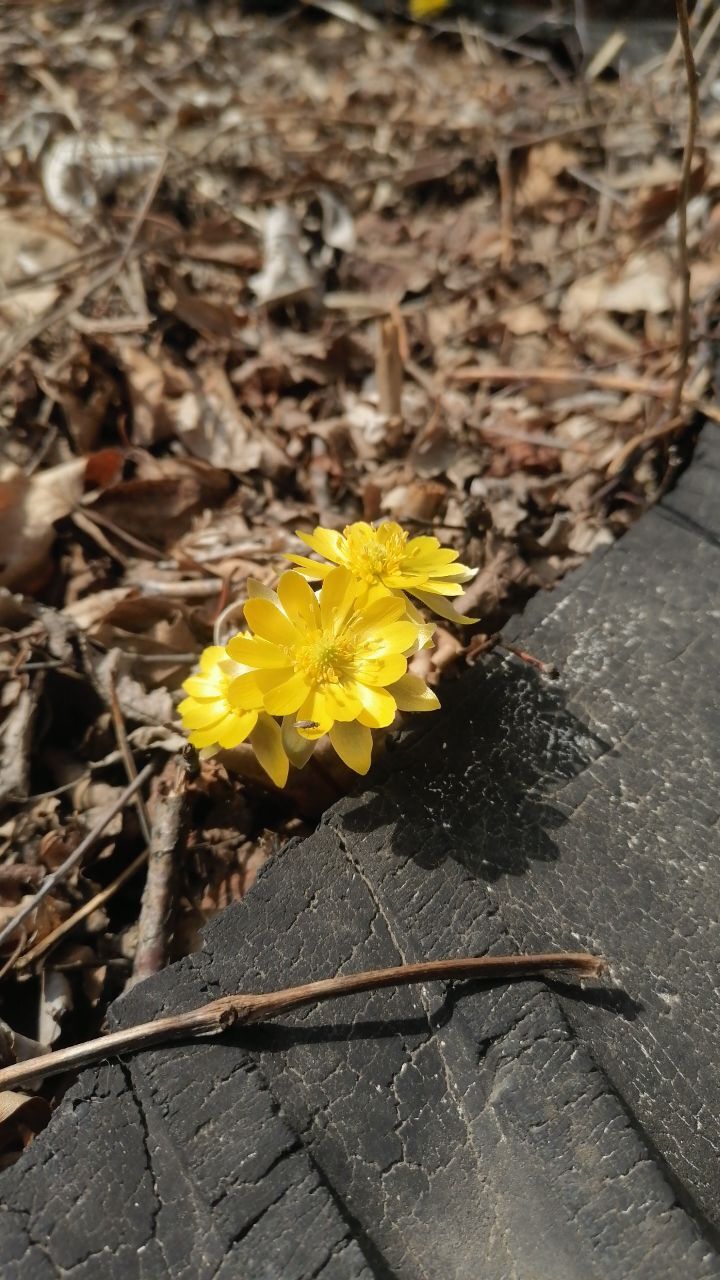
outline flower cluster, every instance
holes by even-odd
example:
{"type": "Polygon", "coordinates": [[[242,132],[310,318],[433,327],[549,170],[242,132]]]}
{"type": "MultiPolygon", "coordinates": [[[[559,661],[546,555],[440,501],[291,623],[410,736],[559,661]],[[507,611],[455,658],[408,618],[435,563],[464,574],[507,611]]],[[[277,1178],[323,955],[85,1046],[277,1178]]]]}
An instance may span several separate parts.
{"type": "Polygon", "coordinates": [[[458,553],[428,536],[410,538],[395,522],[373,526],[358,521],[340,533],[319,527],[310,535],[298,534],[309,548],[325,558],[326,564],[298,554],[286,557],[297,567],[282,573],[275,591],[251,580],[244,612],[248,630],[233,636],[224,647],[216,645],[203,651],[199,670],[182,686],[188,695],[178,708],[191,743],[207,754],[248,741],[265,771],[279,788],[286,784],[290,764],[300,768],[309,758],[318,740],[327,735],[336,753],[353,770],[364,775],[370,766],[373,730],[391,725],[398,711],[430,711],[440,706],[437,697],[421,678],[407,670],[410,656],[431,644],[433,631],[409,595],[446,619],[467,623],[475,620],[455,612],[449,598],[459,595],[474,571],[458,562],[458,553]],[[310,584],[311,579],[321,583],[316,591],[310,584]]]}

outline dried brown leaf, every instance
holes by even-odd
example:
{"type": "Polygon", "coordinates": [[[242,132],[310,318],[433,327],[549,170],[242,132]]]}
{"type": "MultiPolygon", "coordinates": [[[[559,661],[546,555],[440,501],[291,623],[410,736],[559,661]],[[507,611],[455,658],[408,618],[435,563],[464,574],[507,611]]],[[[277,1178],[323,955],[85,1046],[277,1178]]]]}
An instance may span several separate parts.
{"type": "Polygon", "coordinates": [[[33,581],[43,574],[54,539],[54,522],[71,513],[82,497],[86,470],[85,459],[74,459],[69,462],[28,477],[17,468],[5,467],[0,473],[0,585],[16,588],[32,589],[33,581]]]}

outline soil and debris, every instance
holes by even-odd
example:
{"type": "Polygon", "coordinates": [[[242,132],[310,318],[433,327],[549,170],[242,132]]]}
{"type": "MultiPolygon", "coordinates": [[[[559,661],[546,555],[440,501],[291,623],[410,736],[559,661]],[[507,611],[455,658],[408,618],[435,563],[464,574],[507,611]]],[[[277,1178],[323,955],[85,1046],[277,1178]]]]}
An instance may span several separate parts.
{"type": "MultiPolygon", "coordinates": [[[[712,339],[720,284],[720,57],[716,33],[696,33],[703,113],[689,212],[694,330],[703,336],[685,388],[683,420],[667,421],[677,363],[676,203],[686,111],[678,47],[640,68],[622,65],[623,37],[610,37],[579,70],[556,50],[511,42],[445,16],[442,26],[383,20],[346,1],[249,13],[237,4],[157,4],[6,4],[0,18],[4,119],[0,212],[0,664],[2,668],[0,926],[13,918],[149,761],[154,781],[105,826],[86,856],[2,946],[3,1014],[14,1035],[55,1045],[98,1033],[107,1005],[132,979],[149,844],[174,791],[184,742],[174,715],[180,688],[226,605],[243,598],[248,575],[272,583],[298,528],[391,518],[453,546],[479,571],[461,604],[483,622],[458,634],[441,625],[428,676],[436,683],[482,657],[491,635],[528,599],[624,532],[671,482],[713,393],[712,339]]],[[[167,940],[171,959],[197,947],[203,922],[248,889],[264,859],[292,835],[303,835],[349,781],[322,753],[285,793],[273,792],[242,750],[186,776],[188,813],[167,940]]],[[[32,1128],[25,1104],[13,1142],[32,1128]]]]}

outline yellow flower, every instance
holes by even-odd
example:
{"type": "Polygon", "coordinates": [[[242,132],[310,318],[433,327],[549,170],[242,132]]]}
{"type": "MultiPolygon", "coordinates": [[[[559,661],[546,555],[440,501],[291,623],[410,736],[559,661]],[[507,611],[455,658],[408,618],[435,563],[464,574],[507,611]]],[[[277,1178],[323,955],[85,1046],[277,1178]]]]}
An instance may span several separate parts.
{"type": "Polygon", "coordinates": [[[373,728],[390,726],[398,709],[433,710],[440,704],[421,679],[407,675],[407,656],[417,645],[421,628],[407,618],[404,598],[385,594],[377,598],[344,567],[330,568],[317,598],[303,576],[291,570],[282,575],[276,594],[267,591],[247,601],[244,614],[253,636],[239,635],[230,640],[227,647],[231,659],[254,669],[238,676],[229,687],[229,700],[245,707],[263,707],[268,714],[286,717],[285,747],[291,749],[294,736],[311,743],[327,733],[338,755],[357,773],[366,773],[370,764],[373,728]]]}
{"type": "MultiPolygon", "coordinates": [[[[432,536],[411,537],[395,522],[382,523],[377,529],[363,521],[346,526],[342,534],[318,525],[312,534],[298,533],[299,538],[314,551],[334,564],[343,566],[368,587],[380,587],[388,593],[401,592],[411,594],[440,616],[455,622],[470,623],[478,620],[456,613],[446,597],[462,595],[463,584],[475,576],[476,571],[458,562],[458,551],[440,545],[438,539],[432,536]]],[[[326,578],[332,567],[298,555],[287,555],[308,577],[326,578]]]]}
{"type": "Polygon", "coordinates": [[[409,0],[409,13],[411,18],[418,20],[438,14],[449,7],[450,0],[409,0]]]}
{"type": "Polygon", "coordinates": [[[289,761],[283,748],[280,726],[268,715],[256,708],[245,708],[229,696],[232,684],[247,668],[234,662],[222,646],[212,646],[205,649],[200,658],[200,672],[189,677],[182,686],[189,696],[180,703],[178,708],[184,729],[189,730],[189,743],[201,749],[203,755],[213,755],[219,748],[232,749],[248,739],[261,765],[278,787],[284,787],[288,775],[289,761]]]}

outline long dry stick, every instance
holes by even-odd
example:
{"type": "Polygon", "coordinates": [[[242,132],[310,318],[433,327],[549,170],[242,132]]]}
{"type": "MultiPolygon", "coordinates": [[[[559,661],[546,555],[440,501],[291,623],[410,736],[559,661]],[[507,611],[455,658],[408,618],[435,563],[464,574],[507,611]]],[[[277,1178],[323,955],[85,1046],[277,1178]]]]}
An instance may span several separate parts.
{"type": "Polygon", "coordinates": [[[133,781],[101,816],[88,834],[56,870],[46,877],[36,892],[0,930],[0,946],[4,943],[15,931],[36,909],[39,904],[56,885],[77,865],[83,856],[101,834],[110,821],[127,803],[153,773],[155,766],[151,763],[144,767],[133,781]]]}
{"type": "Polygon", "coordinates": [[[683,399],[683,392],[689,364],[690,344],[690,271],[687,241],[687,209],[690,193],[692,163],[699,112],[697,79],[689,26],[687,0],[675,0],[679,30],[683,51],[688,93],[688,120],[677,214],[678,222],[677,247],[682,290],[679,323],[679,350],[680,360],[675,387],[670,409],[670,418],[676,417],[683,399]]]}
{"type": "MultiPolygon", "coordinates": [[[[449,376],[452,381],[501,384],[530,383],[557,385],[574,382],[604,390],[616,391],[621,393],[646,395],[662,400],[669,400],[675,394],[672,382],[605,373],[587,369],[530,367],[525,369],[518,369],[507,366],[477,366],[469,365],[456,368],[449,376]]],[[[720,422],[720,410],[714,405],[691,396],[681,390],[682,403],[697,410],[713,421],[720,422]]]]}
{"type": "MultiPolygon", "coordinates": [[[[128,738],[123,714],[116,685],[118,663],[122,656],[120,650],[114,650],[114,663],[109,672],[109,694],[111,714],[117,743],[124,765],[128,782],[134,781],[137,776],[137,769],[128,738]]],[[[151,824],[146,804],[141,792],[136,791],[134,800],[144,841],[149,847],[151,840],[151,824]]]]}
{"type": "Polygon", "coordinates": [[[269,1020],[299,1007],[363,991],[434,981],[469,979],[493,981],[536,977],[559,971],[577,979],[598,978],[607,968],[604,957],[587,953],[561,953],[474,957],[424,962],[336,977],[264,994],[239,994],[222,997],[183,1014],[174,1015],[111,1033],[106,1036],[0,1069],[0,1090],[19,1086],[33,1080],[80,1068],[110,1057],[182,1039],[213,1037],[237,1026],[245,1026],[269,1020]]]}

